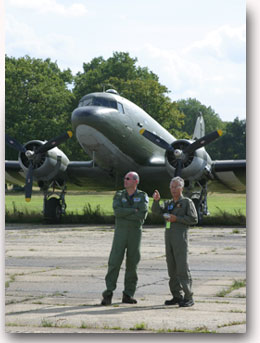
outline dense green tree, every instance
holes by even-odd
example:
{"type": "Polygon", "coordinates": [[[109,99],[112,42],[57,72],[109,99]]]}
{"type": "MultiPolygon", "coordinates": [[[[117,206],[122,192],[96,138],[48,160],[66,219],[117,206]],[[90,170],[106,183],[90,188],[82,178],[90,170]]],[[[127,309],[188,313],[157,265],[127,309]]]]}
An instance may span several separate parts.
{"type": "Polygon", "coordinates": [[[211,107],[207,107],[200,102],[196,99],[188,98],[189,99],[181,100],[177,101],[178,108],[181,112],[185,114],[183,129],[185,131],[191,136],[192,136],[197,118],[200,113],[202,113],[205,123],[205,128],[206,134],[217,129],[223,129],[223,123],[218,115],[211,107]]]}
{"type": "MultiPolygon", "coordinates": [[[[110,83],[116,79],[127,82],[127,81],[139,79],[140,80],[148,80],[152,79],[158,82],[158,77],[146,67],[142,68],[136,66],[137,59],[129,57],[129,53],[121,52],[115,52],[112,57],[106,60],[102,57],[93,58],[90,63],[83,63],[83,73],[79,72],[76,74],[73,92],[78,100],[84,95],[93,92],[99,92],[108,88],[119,86],[117,82],[114,84],[110,83]]],[[[163,89],[167,92],[166,88],[163,89]]]]}
{"type": "MultiPolygon", "coordinates": [[[[5,63],[6,82],[5,87],[5,104],[5,128],[7,133],[23,144],[28,141],[34,139],[47,140],[60,134],[71,127],[70,122],[71,113],[74,96],[72,92],[68,89],[68,85],[72,82],[73,78],[70,70],[61,71],[56,64],[49,59],[44,60],[32,58],[26,56],[18,59],[6,56],[5,63]]],[[[70,157],[72,148],[76,141],[74,137],[74,141],[61,145],[64,152],[70,157]]],[[[6,153],[6,159],[17,159],[17,153],[7,146],[6,153]]]]}
{"type": "MultiPolygon", "coordinates": [[[[224,131],[225,127],[225,123],[221,120],[219,116],[211,107],[207,107],[200,102],[196,99],[189,98],[184,100],[184,99],[177,101],[177,106],[180,111],[185,114],[184,123],[182,129],[188,134],[190,138],[192,137],[197,118],[200,113],[202,114],[205,122],[205,132],[206,134],[216,130],[220,129],[224,131]]],[[[223,138],[219,138],[219,139],[213,142],[206,146],[206,150],[210,155],[212,159],[222,159],[221,155],[221,151],[219,150],[218,141],[223,138]]]]}
{"type": "Polygon", "coordinates": [[[222,137],[217,140],[215,144],[216,149],[215,154],[215,159],[246,159],[246,120],[240,120],[237,116],[233,122],[227,122],[222,137]]]}
{"type": "Polygon", "coordinates": [[[205,132],[208,133],[220,128],[223,132],[223,135],[215,141],[210,144],[206,147],[207,152],[208,152],[213,160],[236,159],[246,159],[246,120],[240,120],[237,118],[232,122],[223,122],[211,107],[207,107],[199,102],[198,100],[189,98],[189,99],[177,101],[178,109],[185,114],[183,129],[191,136],[192,136],[197,117],[199,113],[202,113],[205,123],[205,132]]]}

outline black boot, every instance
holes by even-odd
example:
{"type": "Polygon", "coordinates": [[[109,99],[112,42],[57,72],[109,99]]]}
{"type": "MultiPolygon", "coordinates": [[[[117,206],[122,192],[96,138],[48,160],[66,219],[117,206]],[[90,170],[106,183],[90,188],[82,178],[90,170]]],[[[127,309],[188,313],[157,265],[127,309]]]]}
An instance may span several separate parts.
{"type": "Polygon", "coordinates": [[[112,293],[111,295],[107,295],[103,296],[103,300],[101,301],[101,305],[108,306],[106,305],[111,305],[112,301],[112,293]]]}
{"type": "Polygon", "coordinates": [[[170,300],[166,300],[165,303],[165,305],[174,305],[179,304],[183,301],[183,297],[181,296],[179,297],[174,297],[170,300]]]}
{"type": "Polygon", "coordinates": [[[122,303],[135,304],[137,303],[137,300],[129,296],[124,293],[123,294],[122,303]]]}
{"type": "Polygon", "coordinates": [[[180,307],[190,307],[194,305],[194,301],[191,297],[191,299],[183,299],[179,304],[180,307]]]}

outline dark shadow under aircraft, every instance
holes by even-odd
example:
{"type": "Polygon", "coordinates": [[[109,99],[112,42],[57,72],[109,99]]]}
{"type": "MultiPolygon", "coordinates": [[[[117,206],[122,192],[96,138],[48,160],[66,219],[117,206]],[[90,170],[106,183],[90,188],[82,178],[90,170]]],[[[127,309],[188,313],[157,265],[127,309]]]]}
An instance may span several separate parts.
{"type": "Polygon", "coordinates": [[[192,140],[182,139],[176,139],[147,113],[132,102],[122,97],[114,90],[110,89],[105,92],[88,94],[81,99],[78,106],[72,113],[72,128],[80,145],[88,155],[93,157],[91,161],[84,162],[70,161],[57,146],[73,135],[71,131],[45,142],[38,140],[33,140],[22,145],[13,138],[6,135],[6,142],[15,149],[19,151],[18,161],[6,161],[6,182],[14,184],[25,184],[25,199],[30,202],[33,184],[38,185],[44,194],[44,217],[59,221],[66,208],[65,199],[65,190],[77,188],[91,190],[114,190],[122,188],[122,179],[129,170],[135,171],[141,176],[140,189],[145,191],[151,196],[154,189],[158,189],[163,197],[170,197],[169,184],[172,177],[180,175],[185,181],[185,192],[191,197],[195,204],[201,221],[203,215],[208,215],[207,200],[208,186],[213,183],[217,184],[219,190],[228,189],[234,191],[245,191],[246,175],[246,160],[232,160],[212,161],[205,149],[206,145],[218,138],[223,133],[219,130],[206,135],[203,117],[199,115],[196,123],[192,140]]]}

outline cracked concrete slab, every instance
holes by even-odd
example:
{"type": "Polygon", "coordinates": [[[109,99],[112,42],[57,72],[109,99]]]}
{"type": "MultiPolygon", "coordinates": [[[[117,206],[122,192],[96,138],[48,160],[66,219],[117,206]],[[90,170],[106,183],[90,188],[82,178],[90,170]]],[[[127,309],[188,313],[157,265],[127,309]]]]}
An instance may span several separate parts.
{"type": "Polygon", "coordinates": [[[113,230],[112,226],[60,225],[56,226],[44,225],[6,225],[5,245],[6,253],[5,271],[6,275],[6,333],[150,333],[183,332],[246,333],[246,228],[191,228],[190,236],[189,259],[193,282],[195,305],[190,308],[180,308],[176,306],[165,306],[164,301],[171,298],[168,286],[168,279],[164,247],[164,228],[144,226],[141,251],[142,257],[138,269],[139,280],[135,296],[138,301],[136,305],[121,304],[125,264],[122,265],[112,305],[107,307],[100,306],[101,294],[105,287],[104,279],[107,271],[107,263],[113,237],[113,230]],[[235,281],[242,281],[238,289],[233,287],[235,281]]]}

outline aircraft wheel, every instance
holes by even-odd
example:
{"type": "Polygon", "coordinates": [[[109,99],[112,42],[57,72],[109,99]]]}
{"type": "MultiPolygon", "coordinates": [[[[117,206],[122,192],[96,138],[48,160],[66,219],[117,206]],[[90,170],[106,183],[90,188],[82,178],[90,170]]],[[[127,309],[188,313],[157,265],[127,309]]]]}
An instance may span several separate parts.
{"type": "Polygon", "coordinates": [[[59,199],[53,197],[45,201],[44,216],[44,217],[48,222],[52,222],[57,223],[61,221],[62,210],[61,206],[60,201],[59,199]]]}
{"type": "Polygon", "coordinates": [[[198,224],[196,225],[201,225],[203,221],[203,217],[202,206],[200,203],[200,200],[197,198],[193,198],[192,200],[195,206],[197,212],[198,218],[198,224]]]}

